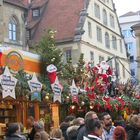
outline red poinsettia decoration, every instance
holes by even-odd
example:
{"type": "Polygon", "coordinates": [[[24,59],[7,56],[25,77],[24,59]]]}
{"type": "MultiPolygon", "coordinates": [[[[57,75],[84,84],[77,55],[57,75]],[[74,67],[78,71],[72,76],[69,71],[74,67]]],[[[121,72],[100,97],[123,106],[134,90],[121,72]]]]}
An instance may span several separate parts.
{"type": "Polygon", "coordinates": [[[87,95],[88,96],[90,100],[94,100],[96,98],[96,94],[94,92],[94,87],[86,87],[87,95]]]}
{"type": "Polygon", "coordinates": [[[102,99],[105,103],[104,107],[107,109],[111,109],[112,107],[110,103],[111,98],[108,96],[103,96],[102,99]]]}
{"type": "Polygon", "coordinates": [[[120,102],[122,109],[125,105],[125,101],[120,97],[116,97],[116,100],[120,102]]]}

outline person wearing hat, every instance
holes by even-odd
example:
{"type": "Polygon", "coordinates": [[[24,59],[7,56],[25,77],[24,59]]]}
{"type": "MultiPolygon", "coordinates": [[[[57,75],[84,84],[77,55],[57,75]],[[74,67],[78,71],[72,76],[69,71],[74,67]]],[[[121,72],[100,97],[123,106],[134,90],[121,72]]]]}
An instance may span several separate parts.
{"type": "Polygon", "coordinates": [[[42,121],[38,121],[40,122],[36,122],[35,121],[34,126],[36,132],[34,136],[34,140],[49,140],[49,135],[48,134],[44,129],[44,122],[42,121]]]}

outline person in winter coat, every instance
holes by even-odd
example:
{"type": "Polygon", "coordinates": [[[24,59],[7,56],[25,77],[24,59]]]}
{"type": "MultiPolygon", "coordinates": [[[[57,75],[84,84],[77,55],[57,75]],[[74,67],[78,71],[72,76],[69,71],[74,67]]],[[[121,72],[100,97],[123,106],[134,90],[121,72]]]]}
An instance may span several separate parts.
{"type": "Polygon", "coordinates": [[[61,129],[59,128],[56,128],[52,129],[52,130],[50,134],[50,140],[64,140],[61,129]]]}
{"type": "MultiPolygon", "coordinates": [[[[87,136],[87,131],[85,125],[86,124],[82,124],[78,129],[78,131],[77,140],[83,140],[83,137],[86,136],[87,136]]],[[[85,118],[85,123],[88,119],[92,119],[90,118],[94,119],[98,119],[98,118],[97,114],[93,111],[90,111],[86,113],[85,118]]]]}
{"type": "Polygon", "coordinates": [[[117,126],[114,131],[113,134],[113,140],[127,140],[127,137],[126,132],[124,128],[125,127],[119,126],[117,126]]]}
{"type": "Polygon", "coordinates": [[[30,130],[30,133],[28,135],[28,139],[30,140],[34,140],[34,136],[36,132],[35,131],[34,124],[35,120],[34,122],[34,117],[30,116],[29,116],[27,120],[27,125],[30,130]]]}
{"type": "Polygon", "coordinates": [[[132,115],[129,120],[129,122],[127,126],[126,125],[127,139],[130,140],[140,140],[140,115],[132,115]]]}
{"type": "Polygon", "coordinates": [[[68,127],[70,126],[68,122],[63,122],[60,124],[60,128],[62,132],[62,134],[65,140],[69,140],[68,139],[66,132],[68,127]]]}
{"type": "Polygon", "coordinates": [[[115,129],[115,128],[112,124],[112,119],[109,113],[105,112],[103,112],[102,114],[101,112],[100,119],[102,121],[103,127],[102,139],[105,140],[113,140],[113,133],[115,129]]]}
{"type": "Polygon", "coordinates": [[[49,136],[45,130],[44,132],[44,123],[40,121],[41,122],[36,122],[34,123],[34,127],[36,132],[34,136],[34,140],[49,140],[49,136]]]}
{"type": "Polygon", "coordinates": [[[67,130],[67,134],[66,132],[68,139],[69,140],[77,140],[77,138],[78,130],[79,126],[73,125],[74,126],[70,126],[67,130]]]}
{"type": "Polygon", "coordinates": [[[26,140],[25,136],[21,135],[20,132],[20,127],[18,123],[11,123],[10,125],[9,123],[8,129],[6,133],[6,137],[5,140],[26,140]]]}
{"type": "Polygon", "coordinates": [[[86,129],[88,133],[88,136],[84,136],[84,140],[101,140],[101,138],[100,138],[102,134],[103,131],[101,122],[97,119],[89,119],[87,120],[85,126],[86,124],[86,129]]]}

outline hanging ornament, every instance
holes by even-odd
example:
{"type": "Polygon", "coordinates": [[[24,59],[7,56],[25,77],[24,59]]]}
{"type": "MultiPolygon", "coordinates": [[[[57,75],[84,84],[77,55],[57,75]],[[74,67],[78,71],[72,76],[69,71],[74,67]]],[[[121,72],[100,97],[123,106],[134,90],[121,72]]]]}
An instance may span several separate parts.
{"type": "Polygon", "coordinates": [[[70,88],[72,98],[72,102],[74,102],[78,103],[78,89],[75,84],[75,83],[74,79],[72,82],[72,86],[70,88]]]}

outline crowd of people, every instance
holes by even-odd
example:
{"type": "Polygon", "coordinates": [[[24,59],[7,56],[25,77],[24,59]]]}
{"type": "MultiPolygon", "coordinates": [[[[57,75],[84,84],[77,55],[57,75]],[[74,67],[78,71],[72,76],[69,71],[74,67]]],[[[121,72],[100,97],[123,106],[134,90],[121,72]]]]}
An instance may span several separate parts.
{"type": "Polygon", "coordinates": [[[109,113],[105,112],[104,112],[99,115],[97,115],[94,111],[90,111],[86,113],[85,118],[81,118],[81,117],[76,118],[76,117],[71,115],[66,117],[64,121],[61,123],[59,128],[56,128],[52,129],[50,133],[49,132],[47,133],[44,129],[44,125],[43,121],[41,121],[35,122],[33,117],[30,116],[27,120],[28,127],[29,125],[31,129],[31,130],[27,135],[23,135],[22,133],[23,127],[20,123],[12,123],[8,125],[8,128],[6,133],[5,140],[140,140],[140,114],[130,116],[128,121],[126,123],[123,119],[123,117],[119,116],[118,119],[113,122],[111,117],[109,113]]]}

